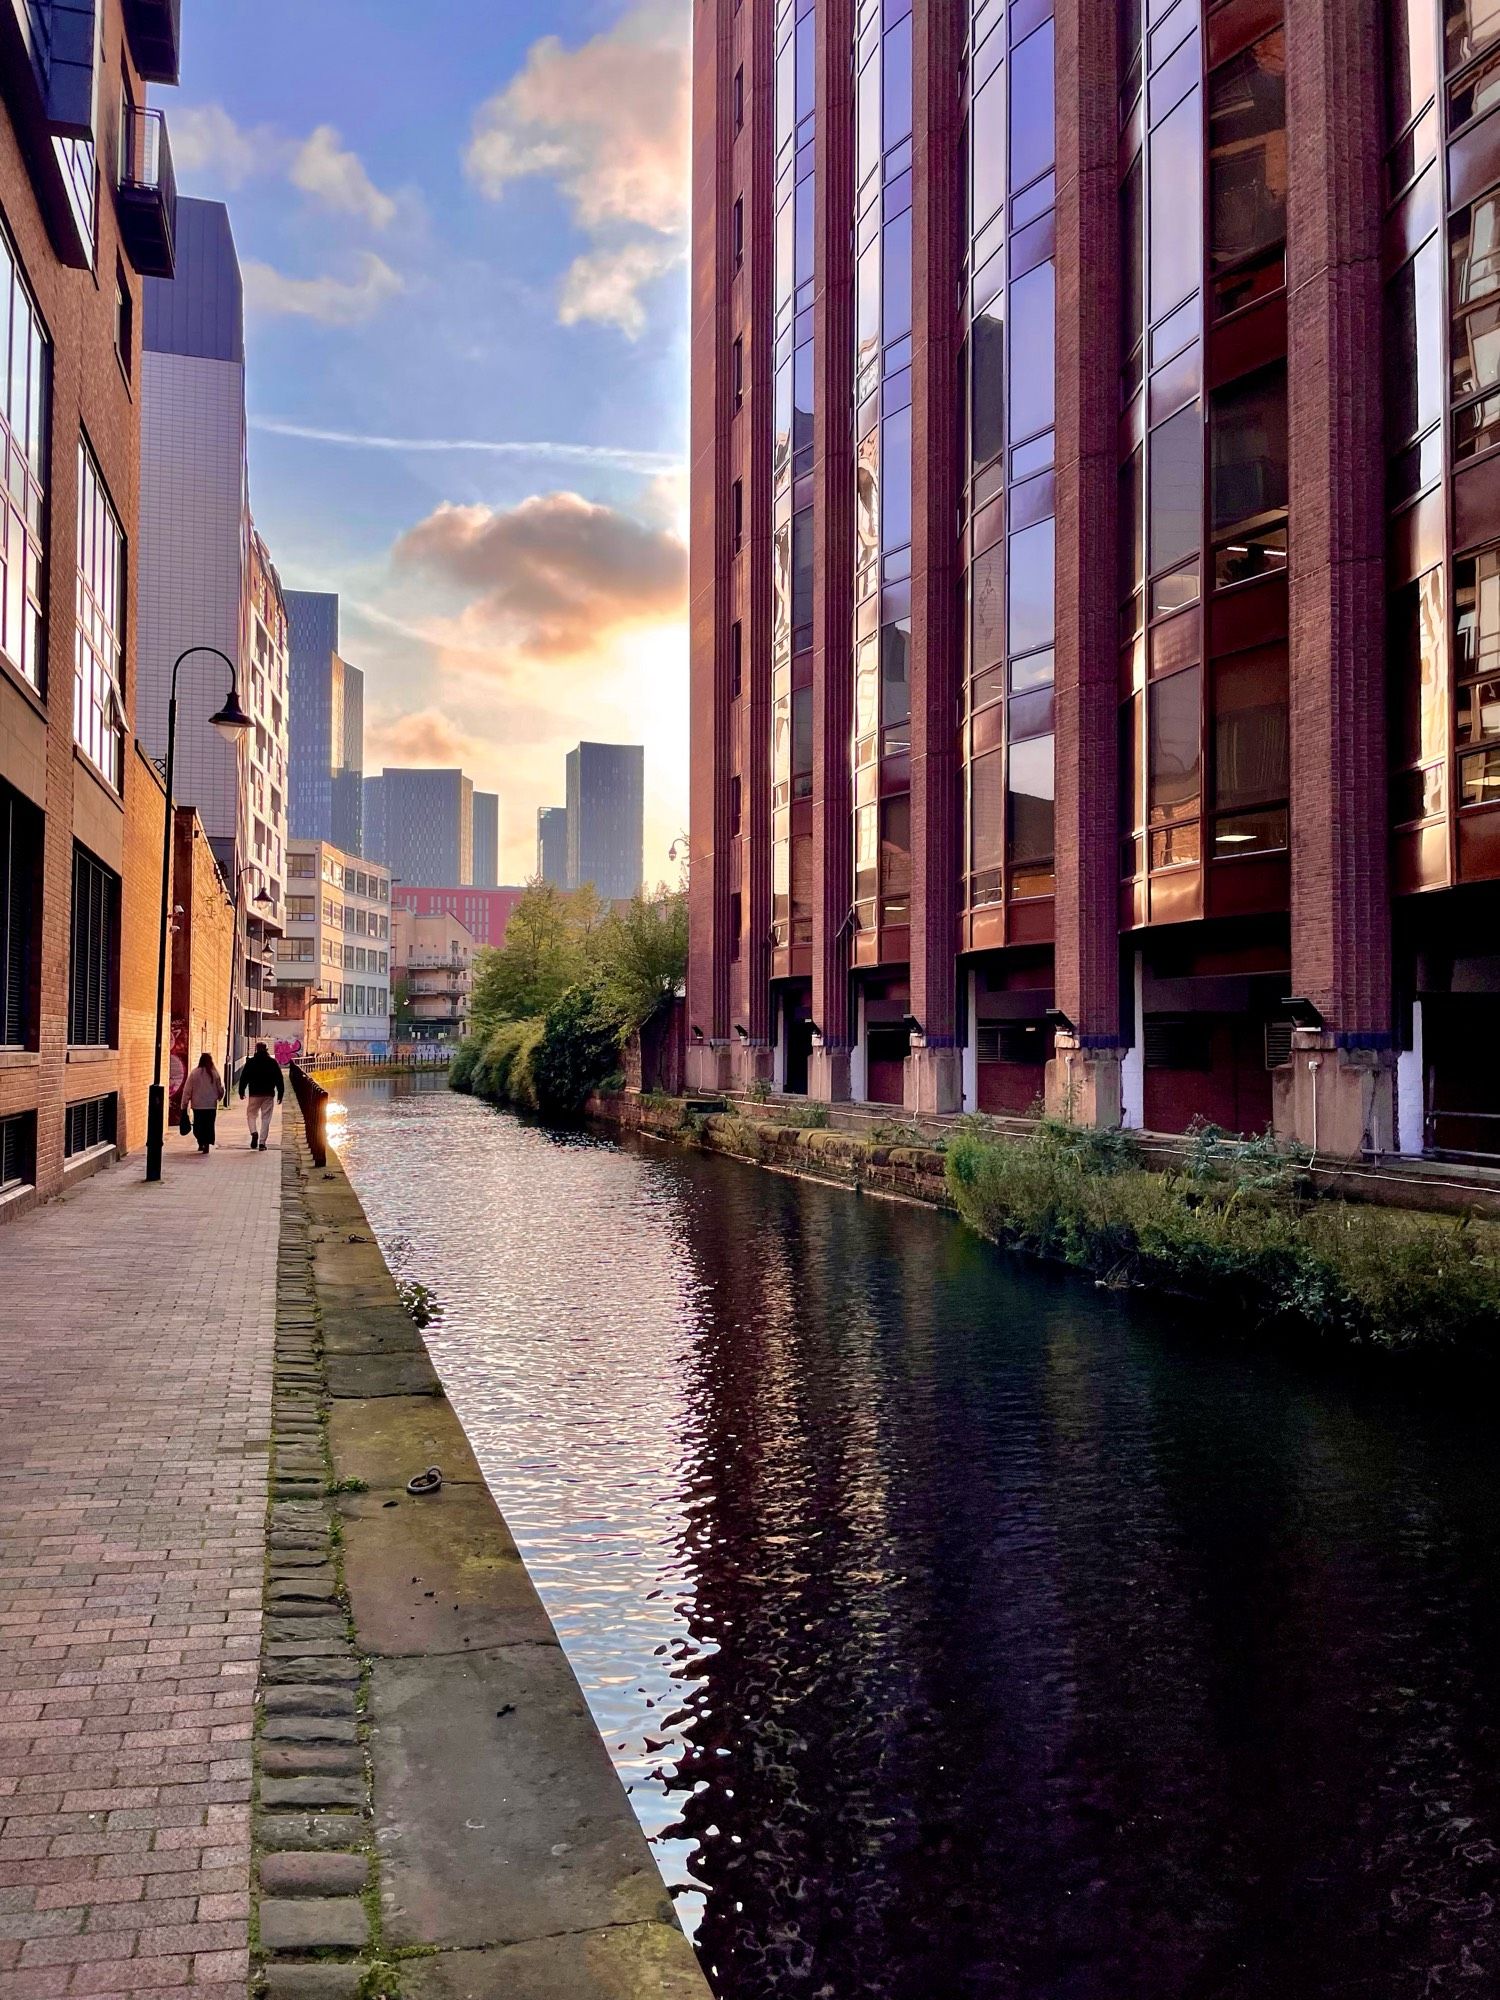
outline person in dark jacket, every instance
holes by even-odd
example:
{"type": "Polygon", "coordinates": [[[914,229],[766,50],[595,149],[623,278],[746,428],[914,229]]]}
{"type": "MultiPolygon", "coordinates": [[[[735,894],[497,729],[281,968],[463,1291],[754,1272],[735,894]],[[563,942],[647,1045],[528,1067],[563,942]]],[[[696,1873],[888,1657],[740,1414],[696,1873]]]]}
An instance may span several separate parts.
{"type": "Polygon", "coordinates": [[[254,1052],[241,1070],[237,1092],[246,1105],[251,1149],[265,1150],[273,1109],[284,1097],[284,1079],[282,1069],[263,1041],[257,1043],[254,1052]]]}

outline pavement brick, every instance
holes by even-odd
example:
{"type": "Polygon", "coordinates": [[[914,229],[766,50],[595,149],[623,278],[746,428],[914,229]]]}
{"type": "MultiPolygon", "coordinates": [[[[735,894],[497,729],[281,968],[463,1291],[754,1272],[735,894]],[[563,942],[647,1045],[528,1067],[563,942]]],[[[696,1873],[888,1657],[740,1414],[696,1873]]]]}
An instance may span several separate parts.
{"type": "Polygon", "coordinates": [[[163,1182],[148,1188],[136,1158],[6,1227],[3,1238],[6,1309],[0,1317],[0,1428],[12,1443],[0,1492],[0,2000],[119,2000],[119,1996],[243,1994],[248,1965],[250,1740],[259,1667],[281,1175],[246,1149],[228,1145],[205,1162],[172,1135],[163,1182]]]}

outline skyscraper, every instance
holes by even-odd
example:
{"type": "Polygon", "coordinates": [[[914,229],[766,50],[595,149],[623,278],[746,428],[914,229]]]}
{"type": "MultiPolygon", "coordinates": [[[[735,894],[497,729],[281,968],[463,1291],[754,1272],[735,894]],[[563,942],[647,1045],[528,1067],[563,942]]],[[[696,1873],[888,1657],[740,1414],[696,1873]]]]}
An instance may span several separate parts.
{"type": "Polygon", "coordinates": [[[566,767],[568,859],[568,887],[592,883],[602,896],[613,900],[634,896],[642,885],[643,861],[644,749],[637,746],[583,742],[567,755],[566,767]]]}
{"type": "Polygon", "coordinates": [[[499,858],[499,799],[497,794],[474,791],[473,796],[473,886],[491,890],[498,886],[499,858]]]}
{"type": "Polygon", "coordinates": [[[398,881],[410,885],[463,886],[472,884],[474,863],[473,782],[460,771],[387,767],[381,775],[379,790],[382,848],[379,857],[398,881]]]}
{"type": "Polygon", "coordinates": [[[284,898],[287,827],[288,684],[286,615],[279,579],[251,517],[248,494],[242,280],[227,212],[219,202],[178,201],[176,276],[147,279],[139,402],[141,414],[141,508],[138,553],[139,658],[136,729],[152,755],[164,754],[172,664],[187,643],[216,647],[238,667],[240,699],[255,725],[241,746],[224,743],[207,719],[223,699],[223,676],[196,659],[180,677],[175,782],[178,800],[197,809],[231,888],[238,886],[248,914],[240,934],[245,953],[239,983],[247,1033],[257,1033],[269,996],[262,931],[278,919],[284,898]]]}
{"type": "Polygon", "coordinates": [[[383,778],[379,775],[364,777],[362,785],[363,815],[363,852],[365,857],[381,862],[385,859],[385,822],[383,778]]]}
{"type": "Polygon", "coordinates": [[[539,808],[537,816],[537,873],[542,882],[561,888],[568,887],[568,810],[564,807],[539,808]]]}
{"type": "Polygon", "coordinates": [[[1185,0],[1177,7],[938,5],[708,1],[694,10],[697,283],[693,337],[691,1006],[696,1084],[761,1078],[928,1111],[1025,1108],[1037,1095],[1077,1119],[1180,1131],[1194,1116],[1334,1147],[1500,1151],[1500,1070],[1481,1085],[1466,1054],[1500,1032],[1500,961],[1477,952],[1500,882],[1500,706],[1483,691],[1500,643],[1500,492],[1489,342],[1500,156],[1478,114],[1500,17],[1478,6],[1185,0]]]}
{"type": "Polygon", "coordinates": [[[363,674],[339,655],[339,603],[336,593],[286,592],[290,647],[290,810],[292,838],[327,842],[344,853],[358,855],[363,852],[363,674]]]}

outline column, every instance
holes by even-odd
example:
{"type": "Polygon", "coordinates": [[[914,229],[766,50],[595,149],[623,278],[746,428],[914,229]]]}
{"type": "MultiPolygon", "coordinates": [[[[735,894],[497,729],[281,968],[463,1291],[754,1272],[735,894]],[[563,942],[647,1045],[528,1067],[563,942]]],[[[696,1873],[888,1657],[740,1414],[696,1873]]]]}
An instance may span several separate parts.
{"type": "Polygon", "coordinates": [[[1391,1145],[1393,1124],[1393,1005],[1384,705],[1384,512],[1381,378],[1382,12],[1378,0],[1299,0],[1287,9],[1289,185],[1288,271],[1291,534],[1290,555],[1291,914],[1293,993],[1310,1004],[1277,1091],[1277,1129],[1341,1156],[1391,1145]]]}
{"type": "Polygon", "coordinates": [[[957,957],[962,825],[958,738],[961,649],[956,538],[959,482],[957,423],[957,307],[962,204],[958,157],[959,89],[966,10],[955,0],[929,0],[915,8],[913,42],[914,192],[912,235],[913,345],[912,373],[911,748],[912,909],[910,935],[911,1010],[916,1024],[906,1074],[906,1108],[921,1115],[955,1112],[962,1102],[961,1052],[958,1045],[957,957]]]}
{"type": "Polygon", "coordinates": [[[814,307],[814,723],[812,1016],[816,1031],[809,1069],[810,1098],[846,1102],[850,1094],[849,916],[853,899],[851,758],[854,532],[854,472],[852,447],[854,134],[850,63],[853,29],[853,0],[819,0],[817,41],[816,292],[814,307]]]}
{"type": "Polygon", "coordinates": [[[1119,283],[1118,203],[1118,64],[1115,10],[1091,0],[1059,0],[1055,16],[1057,97],[1056,698],[1057,704],[1055,993],[1061,1020],[1045,1086],[1048,1112],[1083,1124],[1118,1125],[1122,1117],[1122,1047],[1119,933],[1116,548],[1119,283]]]}

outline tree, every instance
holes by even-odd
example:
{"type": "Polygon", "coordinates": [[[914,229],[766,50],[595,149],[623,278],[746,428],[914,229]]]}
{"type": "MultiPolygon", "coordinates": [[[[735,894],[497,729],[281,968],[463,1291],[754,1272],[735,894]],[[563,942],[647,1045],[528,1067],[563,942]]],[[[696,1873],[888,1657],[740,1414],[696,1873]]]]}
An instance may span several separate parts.
{"type": "Polygon", "coordinates": [[[643,892],[607,919],[597,941],[597,976],[602,1006],[627,1034],[642,1027],[681,990],[686,976],[688,948],[688,914],[686,893],[669,891],[662,885],[650,897],[643,892]]]}
{"type": "Polygon", "coordinates": [[[554,885],[536,882],[529,884],[508,920],[504,946],[479,953],[470,1011],[476,1030],[505,1021],[541,1017],[577,979],[580,963],[569,897],[554,885]]]}

